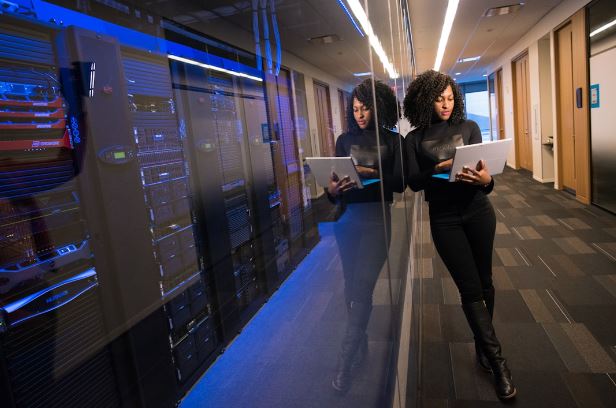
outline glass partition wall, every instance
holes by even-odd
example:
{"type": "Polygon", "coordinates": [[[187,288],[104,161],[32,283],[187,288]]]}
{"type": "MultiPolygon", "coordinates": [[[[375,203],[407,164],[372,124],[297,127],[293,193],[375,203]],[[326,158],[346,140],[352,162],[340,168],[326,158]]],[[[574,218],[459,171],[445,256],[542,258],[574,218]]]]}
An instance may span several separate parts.
{"type": "Polygon", "coordinates": [[[400,116],[400,104],[415,68],[406,1],[349,0],[155,1],[8,1],[0,14],[0,366],[0,399],[3,407],[343,406],[364,407],[405,406],[412,403],[419,379],[417,310],[422,229],[420,197],[405,189],[402,129],[410,128],[400,116]],[[361,177],[361,186],[347,183],[344,174],[335,174],[327,185],[318,185],[305,157],[332,156],[351,157],[361,177]]]}

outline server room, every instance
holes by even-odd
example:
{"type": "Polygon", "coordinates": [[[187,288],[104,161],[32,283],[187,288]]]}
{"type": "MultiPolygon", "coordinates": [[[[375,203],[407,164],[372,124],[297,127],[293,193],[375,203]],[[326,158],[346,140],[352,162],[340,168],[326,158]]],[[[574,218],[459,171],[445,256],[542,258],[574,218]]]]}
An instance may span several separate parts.
{"type": "MultiPolygon", "coordinates": [[[[344,130],[353,74],[346,69],[343,80],[330,74],[338,69],[323,53],[337,53],[366,73],[377,69],[393,98],[392,88],[403,91],[401,79],[389,80],[382,63],[371,60],[367,38],[336,1],[320,10],[308,2],[200,2],[20,1],[3,3],[2,29],[2,310],[3,398],[11,407],[175,406],[210,369],[213,382],[236,389],[206,396],[204,405],[247,406],[250,393],[277,395],[266,387],[294,388],[297,399],[317,396],[319,379],[329,391],[344,338],[350,295],[346,294],[339,247],[344,244],[350,266],[365,264],[367,276],[348,276],[348,288],[368,279],[366,301],[354,318],[363,321],[361,347],[370,347],[370,368],[361,379],[380,402],[385,400],[393,383],[396,303],[402,254],[386,263],[390,241],[402,250],[408,241],[405,223],[384,225],[383,216],[405,220],[408,214],[401,196],[395,209],[390,209],[392,198],[370,202],[356,226],[331,223],[320,232],[312,200],[325,194],[302,160],[307,156],[334,156],[334,138],[344,130]],[[313,31],[325,34],[336,30],[341,38],[311,38],[309,56],[323,61],[318,67],[289,53],[294,41],[304,46],[306,34],[313,31]],[[340,32],[323,16],[334,11],[349,23],[340,32]],[[245,375],[261,373],[262,384],[244,384],[245,375]],[[335,237],[345,235],[352,239],[339,243],[335,237]],[[307,96],[321,105],[308,105],[307,96]],[[321,139],[310,137],[317,128],[321,139]],[[333,50],[328,41],[340,41],[333,50]]],[[[324,216],[339,218],[344,203],[323,199],[324,216]]],[[[393,26],[404,22],[394,2],[391,10],[378,10],[393,26]]],[[[390,38],[384,38],[383,47],[394,47],[390,38]]],[[[396,59],[411,51],[398,48],[396,59]]]]}
{"type": "MultiPolygon", "coordinates": [[[[450,89],[461,114],[477,123],[477,143],[512,138],[515,144],[503,172],[482,182],[479,166],[468,179],[488,195],[496,211],[491,300],[480,301],[493,318],[518,391],[498,350],[493,358],[454,279],[433,243],[436,208],[413,183],[409,145],[413,107],[411,83],[434,62],[424,62],[428,46],[435,55],[443,18],[452,18],[451,3],[397,0],[0,0],[0,405],[7,408],[384,407],[490,407],[509,402],[521,407],[609,407],[616,397],[616,333],[610,317],[616,310],[614,184],[605,181],[616,174],[609,153],[616,151],[603,130],[601,111],[584,105],[584,124],[599,151],[580,141],[572,151],[585,174],[568,165],[560,99],[556,50],[562,53],[561,22],[580,9],[583,20],[571,18],[573,49],[578,25],[591,57],[581,58],[596,76],[604,74],[596,60],[614,49],[615,29],[591,41],[588,32],[616,16],[610,1],[550,0],[512,5],[502,1],[460,0],[459,18],[477,10],[476,25],[449,39],[458,49],[446,55],[438,79],[451,84],[436,94],[444,102],[450,89]],[[520,74],[519,31],[542,32],[529,46],[531,77],[520,74]],[[492,65],[465,60],[471,40],[490,25],[497,35],[484,32],[481,53],[492,65]],[[538,94],[527,93],[527,125],[521,125],[517,87],[524,82],[538,94]],[[573,168],[576,185],[567,184],[568,168],[573,168]],[[316,162],[328,157],[324,177],[316,162]],[[488,372],[480,371],[481,357],[488,359],[488,372]],[[354,174],[340,173],[347,163],[354,174]]],[[[610,80],[589,80],[603,85],[603,113],[609,104],[610,80]]],[[[590,93],[588,79],[578,88],[590,93]]],[[[437,117],[429,100],[433,127],[437,117]]]]}

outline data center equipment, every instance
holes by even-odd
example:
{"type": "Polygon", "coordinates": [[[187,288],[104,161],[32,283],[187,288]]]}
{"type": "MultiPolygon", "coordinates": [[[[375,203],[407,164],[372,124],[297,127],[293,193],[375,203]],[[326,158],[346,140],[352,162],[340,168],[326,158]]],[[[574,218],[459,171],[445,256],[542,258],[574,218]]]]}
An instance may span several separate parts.
{"type": "MultiPolygon", "coordinates": [[[[319,238],[310,234],[309,204],[304,194],[289,70],[283,70],[281,78],[260,78],[275,83],[272,89],[256,76],[238,76],[171,59],[165,50],[197,45],[202,37],[128,3],[91,1],[24,2],[0,15],[0,353],[0,391],[11,407],[174,406],[299,262],[319,238]],[[142,42],[161,45],[161,50],[141,48],[142,42]],[[183,44],[159,37],[161,33],[183,44]],[[93,21],[100,31],[90,30],[93,21]]],[[[221,43],[221,62],[233,47],[207,38],[210,53],[221,43]]],[[[237,49],[239,59],[249,64],[256,57],[237,49]]]]}
{"type": "Polygon", "coordinates": [[[318,240],[318,232],[307,203],[302,166],[302,159],[300,155],[294,102],[293,98],[291,74],[288,69],[282,68],[277,76],[266,74],[265,88],[267,97],[269,118],[271,132],[275,175],[280,190],[281,202],[281,218],[287,241],[277,248],[279,258],[289,257],[290,267],[283,272],[283,280],[289,271],[296,267],[318,240]],[[285,247],[289,247],[285,255],[285,247]]]}
{"type": "Polygon", "coordinates": [[[149,213],[154,255],[158,266],[161,298],[166,302],[165,309],[169,322],[170,342],[178,380],[182,385],[214,351],[217,343],[211,316],[208,291],[202,266],[206,263],[200,259],[195,240],[193,219],[190,198],[189,176],[186,166],[182,137],[180,133],[167,58],[124,48],[122,52],[122,59],[128,94],[128,106],[132,119],[132,130],[135,142],[146,206],[149,213]]]}
{"type": "Polygon", "coordinates": [[[191,169],[197,219],[210,257],[206,262],[213,275],[213,284],[216,295],[216,311],[220,319],[221,330],[226,338],[233,337],[244,321],[252,315],[260,297],[264,295],[265,285],[262,258],[262,237],[257,237],[257,221],[260,212],[255,207],[256,197],[253,190],[252,173],[239,99],[236,95],[236,85],[231,75],[215,72],[173,60],[171,64],[173,80],[182,126],[186,133],[188,162],[191,169]]]}
{"type": "Polygon", "coordinates": [[[62,93],[53,40],[54,30],[0,15],[0,196],[0,371],[5,379],[0,382],[3,406],[28,407],[117,405],[119,401],[110,351],[105,342],[106,336],[97,270],[92,255],[90,231],[84,221],[83,203],[76,179],[79,166],[74,146],[79,140],[78,129],[69,125],[69,106],[62,93]],[[75,394],[72,389],[83,390],[75,394]]]}

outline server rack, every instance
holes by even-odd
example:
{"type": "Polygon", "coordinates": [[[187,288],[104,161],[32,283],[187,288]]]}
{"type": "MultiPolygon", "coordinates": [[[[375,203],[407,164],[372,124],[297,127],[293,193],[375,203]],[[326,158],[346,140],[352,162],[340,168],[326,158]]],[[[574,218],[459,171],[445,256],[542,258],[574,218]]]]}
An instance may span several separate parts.
{"type": "Polygon", "coordinates": [[[320,238],[317,224],[311,201],[311,196],[305,176],[305,171],[304,152],[302,148],[302,140],[309,139],[307,111],[307,101],[305,92],[304,75],[296,71],[291,71],[291,83],[293,99],[293,108],[294,128],[296,135],[295,139],[297,144],[299,162],[304,164],[300,169],[302,193],[303,193],[302,214],[304,226],[304,234],[303,239],[304,249],[308,252],[318,243],[320,238]]]}
{"type": "Polygon", "coordinates": [[[93,237],[92,244],[104,308],[104,318],[115,370],[122,377],[119,386],[123,403],[129,406],[172,406],[177,399],[174,361],[169,342],[168,318],[163,306],[165,301],[161,296],[161,268],[153,250],[152,217],[144,202],[142,167],[136,142],[121,51],[117,39],[74,26],[61,30],[57,41],[62,69],[66,72],[76,69],[79,73],[74,100],[75,122],[81,124],[83,163],[79,180],[84,203],[84,214],[93,237]]]}
{"type": "MultiPolygon", "coordinates": [[[[47,340],[64,321],[91,316],[80,328],[92,337],[77,338],[83,354],[62,347],[63,357],[83,362],[49,382],[44,367],[35,372],[45,384],[27,397],[45,396],[47,406],[68,406],[123,405],[132,406],[171,406],[210,361],[217,342],[211,308],[219,314],[225,340],[229,341],[259,306],[265,293],[271,293],[290,271],[289,233],[297,240],[301,230],[297,215],[289,217],[282,212],[283,200],[296,209],[302,193],[283,199],[289,167],[274,162],[282,156],[280,138],[271,137],[280,126],[270,124],[262,85],[210,72],[205,80],[212,116],[199,117],[200,95],[175,101],[170,93],[167,59],[132,49],[122,49],[116,39],[74,27],[57,29],[56,47],[60,75],[44,75],[65,87],[67,110],[57,98],[36,104],[1,104],[0,123],[3,127],[0,150],[11,150],[8,158],[37,157],[14,168],[3,162],[3,177],[14,180],[13,169],[25,167],[30,188],[41,202],[56,207],[48,214],[27,218],[31,229],[45,227],[45,221],[86,239],[61,245],[44,256],[43,269],[66,272],[70,280],[41,293],[48,293],[47,304],[57,308],[58,312],[48,312],[47,328],[26,324],[12,323],[14,307],[4,307],[3,331],[2,370],[10,378],[11,345],[47,332],[47,340]],[[81,229],[70,225],[68,207],[79,209],[81,229]],[[46,186],[31,174],[60,173],[46,186]],[[256,107],[260,118],[253,123],[246,120],[246,111],[256,107]],[[64,304],[65,293],[79,293],[73,301],[64,304]],[[54,193],[64,187],[71,193],[49,197],[54,193]],[[185,113],[178,125],[177,110],[185,113]],[[139,83],[147,73],[148,83],[139,83]],[[28,149],[23,155],[14,151],[28,149]],[[208,136],[202,132],[216,130],[208,136]]],[[[9,37],[7,48],[20,58],[46,58],[39,49],[27,53],[9,37]]],[[[32,26],[34,30],[20,29],[27,38],[40,36],[42,24],[20,21],[7,23],[6,27],[32,26]]],[[[15,75],[20,79],[39,75],[38,68],[54,66],[35,60],[36,69],[15,75]]],[[[3,395],[15,395],[15,384],[2,382],[3,395]]],[[[15,297],[1,297],[0,308],[15,297]]],[[[72,336],[80,332],[65,324],[72,336]]],[[[42,87],[23,88],[37,93],[42,87]]],[[[43,247],[38,235],[34,246],[43,247]]],[[[52,233],[54,239],[64,234],[52,233]]]]}
{"type": "Polygon", "coordinates": [[[161,297],[166,303],[164,307],[169,321],[169,338],[178,380],[183,385],[210,356],[217,346],[210,310],[208,290],[203,266],[205,262],[198,258],[189,191],[189,175],[184,154],[183,139],[180,133],[168,64],[166,57],[147,54],[134,50],[124,49],[122,53],[124,73],[127,83],[129,109],[132,117],[132,126],[146,206],[150,216],[150,229],[152,236],[153,251],[158,265],[161,297]]]}
{"type": "Polygon", "coordinates": [[[74,148],[79,138],[70,133],[68,106],[61,90],[53,42],[54,30],[33,25],[24,20],[0,15],[0,183],[0,370],[3,374],[0,386],[4,407],[44,407],[117,406],[120,401],[109,348],[105,344],[105,329],[98,274],[91,251],[91,235],[84,221],[82,198],[75,179],[79,169],[78,156],[74,148]]]}
{"type": "Polygon", "coordinates": [[[259,306],[265,290],[262,242],[257,240],[260,211],[257,210],[259,199],[253,188],[253,172],[242,120],[240,103],[236,95],[237,84],[230,75],[175,61],[171,63],[178,105],[187,139],[187,154],[193,175],[194,200],[202,236],[207,237],[207,243],[204,248],[210,256],[206,263],[212,272],[213,288],[216,294],[216,311],[220,320],[220,330],[225,340],[230,340],[259,306]]]}
{"type": "MultiPolygon", "coordinates": [[[[290,258],[290,265],[283,276],[283,280],[292,269],[296,267],[318,240],[318,232],[310,212],[304,204],[308,199],[305,197],[301,158],[294,120],[294,107],[290,74],[289,70],[282,68],[277,76],[267,74],[266,88],[270,122],[272,123],[274,166],[276,174],[276,179],[280,187],[281,195],[281,217],[284,227],[289,249],[286,256],[290,258]]],[[[284,253],[281,248],[279,256],[284,257],[284,253]]]]}
{"type": "Polygon", "coordinates": [[[260,191],[258,195],[266,198],[262,204],[260,210],[261,217],[260,230],[257,237],[264,246],[263,251],[263,258],[268,272],[266,279],[268,293],[274,292],[291,270],[288,239],[281,214],[281,192],[274,167],[274,153],[277,143],[273,141],[268,119],[267,106],[262,83],[248,80],[242,80],[241,84],[243,116],[251,153],[253,172],[253,183],[256,189],[260,191]]]}

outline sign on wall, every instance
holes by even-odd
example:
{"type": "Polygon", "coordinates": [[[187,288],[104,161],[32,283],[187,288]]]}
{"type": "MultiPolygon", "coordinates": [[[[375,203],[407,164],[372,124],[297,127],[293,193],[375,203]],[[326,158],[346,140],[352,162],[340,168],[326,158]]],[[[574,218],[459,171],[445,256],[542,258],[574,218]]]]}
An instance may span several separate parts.
{"type": "Polygon", "coordinates": [[[592,84],[590,87],[590,107],[593,108],[599,108],[600,106],[600,85],[598,84],[592,84]]]}

